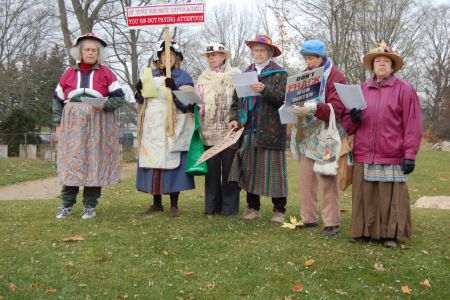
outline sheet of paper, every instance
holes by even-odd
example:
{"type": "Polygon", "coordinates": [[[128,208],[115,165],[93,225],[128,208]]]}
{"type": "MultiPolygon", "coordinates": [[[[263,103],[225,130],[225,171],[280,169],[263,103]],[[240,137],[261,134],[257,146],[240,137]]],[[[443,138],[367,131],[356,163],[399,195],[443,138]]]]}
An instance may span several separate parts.
{"type": "Polygon", "coordinates": [[[103,104],[108,98],[106,97],[90,98],[92,97],[80,97],[80,100],[85,103],[95,106],[98,106],[103,104]]]}
{"type": "Polygon", "coordinates": [[[257,74],[255,70],[251,72],[247,72],[234,74],[232,75],[233,83],[234,86],[237,94],[239,98],[251,96],[260,96],[261,94],[254,91],[251,87],[251,85],[258,82],[257,74]]]}
{"type": "Polygon", "coordinates": [[[346,108],[350,109],[355,108],[360,109],[364,109],[367,107],[360,85],[346,85],[338,83],[334,83],[337,91],[342,101],[346,108]]]}
{"type": "Polygon", "coordinates": [[[193,91],[183,91],[179,90],[177,91],[173,91],[173,94],[185,105],[194,104],[204,104],[204,101],[193,91]]]}
{"type": "Polygon", "coordinates": [[[278,111],[280,116],[280,120],[282,124],[297,124],[298,118],[292,111],[292,110],[291,106],[282,105],[279,109],[278,111]]]}

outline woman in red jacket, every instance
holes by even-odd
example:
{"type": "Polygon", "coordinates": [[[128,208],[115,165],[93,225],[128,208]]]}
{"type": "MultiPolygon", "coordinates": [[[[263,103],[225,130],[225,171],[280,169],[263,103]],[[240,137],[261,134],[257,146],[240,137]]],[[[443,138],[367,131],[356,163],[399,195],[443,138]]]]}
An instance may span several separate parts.
{"type": "Polygon", "coordinates": [[[383,42],[377,47],[364,56],[364,65],[374,73],[374,77],[362,84],[362,91],[368,107],[363,110],[352,109],[349,114],[344,117],[343,123],[346,130],[349,134],[355,133],[353,152],[355,162],[354,166],[352,188],[352,233],[353,241],[358,242],[368,241],[372,238],[381,238],[386,247],[397,247],[397,238],[410,238],[412,230],[409,195],[407,187],[407,175],[413,171],[415,166],[415,158],[419,148],[423,129],[421,108],[416,92],[410,84],[397,78],[394,74],[403,67],[403,59],[383,42]]]}
{"type": "Polygon", "coordinates": [[[322,41],[316,40],[308,40],[303,43],[301,47],[300,52],[306,63],[308,70],[324,67],[324,73],[319,97],[313,100],[308,101],[303,107],[293,106],[293,112],[303,119],[297,134],[293,134],[293,141],[291,141],[295,152],[300,155],[299,181],[301,208],[301,216],[303,223],[303,228],[318,226],[317,199],[317,195],[319,188],[321,195],[321,203],[322,217],[324,224],[323,236],[333,236],[339,233],[340,229],[340,220],[339,197],[337,176],[325,176],[314,173],[313,168],[315,160],[321,159],[318,149],[319,140],[318,136],[322,127],[323,122],[329,122],[330,110],[329,103],[333,107],[338,125],[342,129],[340,122],[341,117],[345,110],[344,106],[336,91],[334,84],[336,82],[345,84],[346,80],[341,71],[334,66],[331,60],[324,51],[325,45],[322,41]]]}

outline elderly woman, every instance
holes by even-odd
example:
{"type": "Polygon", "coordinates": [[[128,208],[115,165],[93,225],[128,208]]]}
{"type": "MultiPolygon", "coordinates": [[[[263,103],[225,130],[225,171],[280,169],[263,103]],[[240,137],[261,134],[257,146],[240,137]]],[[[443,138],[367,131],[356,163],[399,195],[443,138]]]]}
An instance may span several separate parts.
{"type": "Polygon", "coordinates": [[[286,142],[286,125],[281,124],[278,109],[283,105],[287,78],[287,72],[270,59],[281,55],[280,49],[272,43],[271,39],[265,35],[257,35],[252,41],[246,41],[246,45],[251,48],[252,57],[254,62],[246,68],[245,72],[257,71],[258,82],[251,85],[252,90],[262,95],[240,98],[234,95],[231,110],[229,128],[245,127],[240,147],[237,152],[234,160],[229,180],[237,182],[239,186],[247,192],[247,206],[242,219],[253,220],[261,217],[260,212],[260,196],[271,197],[274,206],[272,222],[282,223],[284,219],[285,208],[287,200],[287,178],[285,152],[286,142]]]}
{"type": "MultiPolygon", "coordinates": [[[[153,203],[144,214],[152,214],[163,211],[162,194],[169,194],[171,202],[170,217],[179,217],[178,202],[180,191],[194,189],[194,178],[186,174],[187,149],[175,148],[169,148],[169,144],[182,135],[183,131],[187,129],[188,118],[193,116],[182,115],[192,108],[184,106],[175,96],[172,103],[170,91],[179,89],[192,90],[194,85],[191,76],[180,68],[183,57],[178,44],[170,41],[170,49],[171,79],[165,76],[165,66],[166,60],[165,43],[157,44],[157,58],[154,62],[156,69],[152,70],[154,79],[150,82],[141,79],[136,86],[137,92],[135,96],[138,106],[138,125],[139,157],[137,172],[136,186],[139,191],[153,194],[153,203]],[[146,85],[154,85],[157,93],[152,97],[143,97],[141,91],[147,88],[146,85]],[[173,134],[169,130],[171,125],[174,130],[173,134]]],[[[184,137],[191,138],[192,130],[184,137]]]]}
{"type": "Polygon", "coordinates": [[[105,49],[107,45],[105,41],[91,33],[87,33],[77,38],[70,54],[79,62],[74,66],[69,68],[64,72],[54,93],[53,108],[53,119],[57,127],[58,142],[57,153],[58,178],[62,186],[61,196],[62,204],[55,218],[64,218],[70,216],[79,190],[79,186],[84,186],[83,197],[84,210],[81,219],[89,219],[96,216],[96,208],[101,192],[101,187],[115,184],[120,182],[120,162],[121,158],[117,127],[114,111],[124,104],[124,94],[113,72],[101,63],[105,60],[105,49]],[[94,105],[82,102],[84,98],[108,98],[102,104],[94,105]]]}
{"type": "Polygon", "coordinates": [[[364,56],[363,60],[366,67],[374,73],[374,77],[362,84],[362,91],[368,107],[363,110],[352,109],[344,119],[344,127],[349,134],[356,133],[353,147],[354,163],[352,190],[352,228],[351,232],[354,242],[361,242],[368,241],[372,238],[381,238],[386,247],[396,247],[398,238],[410,238],[412,233],[410,203],[407,185],[407,175],[413,171],[415,166],[415,159],[419,148],[423,130],[421,108],[416,92],[410,84],[396,77],[394,73],[398,72],[403,66],[403,59],[383,42],[377,47],[364,56]]]}
{"type": "Polygon", "coordinates": [[[299,181],[302,225],[300,228],[318,227],[317,201],[319,190],[320,194],[322,218],[324,223],[323,236],[334,236],[340,232],[340,220],[339,197],[337,176],[328,176],[316,174],[313,170],[314,163],[320,153],[318,137],[323,123],[329,121],[330,115],[329,103],[333,108],[338,126],[342,129],[340,120],[345,108],[335,89],[334,82],[346,83],[346,79],[339,69],[335,67],[325,51],[325,44],[318,40],[308,40],[301,45],[300,52],[306,63],[308,70],[324,67],[324,73],[319,97],[307,103],[302,107],[294,106],[293,112],[303,118],[292,138],[293,151],[300,156],[299,181]]]}
{"type": "MultiPolygon", "coordinates": [[[[236,68],[232,68],[227,61],[230,59],[230,53],[222,44],[216,43],[212,43],[207,46],[206,51],[203,55],[207,59],[208,67],[199,77],[196,87],[196,92],[204,100],[205,104],[201,121],[202,140],[206,150],[221,142],[228,131],[228,125],[230,114],[230,109],[234,91],[234,87],[232,81],[232,74],[241,72],[236,68]]],[[[225,216],[235,215],[239,213],[239,190],[237,186],[228,181],[231,167],[236,150],[230,147],[206,161],[208,172],[205,177],[205,213],[209,215],[216,214],[221,214],[225,216]]]]}

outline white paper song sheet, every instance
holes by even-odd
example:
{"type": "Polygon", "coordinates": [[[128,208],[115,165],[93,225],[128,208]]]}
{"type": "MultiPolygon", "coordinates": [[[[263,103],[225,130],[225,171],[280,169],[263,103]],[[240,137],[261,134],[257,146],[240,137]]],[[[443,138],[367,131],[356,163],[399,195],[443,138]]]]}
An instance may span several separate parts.
{"type": "Polygon", "coordinates": [[[355,108],[360,109],[364,109],[367,107],[360,85],[346,85],[338,83],[334,83],[337,91],[340,97],[346,108],[350,109],[355,108]]]}
{"type": "Polygon", "coordinates": [[[98,106],[103,104],[108,98],[106,97],[90,98],[92,97],[80,97],[80,100],[85,103],[95,106],[98,106]]]}
{"type": "Polygon", "coordinates": [[[253,96],[257,96],[261,95],[261,94],[254,91],[251,87],[251,85],[258,82],[257,74],[256,71],[252,71],[254,72],[248,72],[233,74],[232,77],[234,86],[237,94],[239,98],[253,96]]]}
{"type": "Polygon", "coordinates": [[[204,101],[193,91],[183,91],[179,90],[177,91],[173,91],[173,93],[178,99],[180,101],[185,105],[194,104],[204,104],[204,101]]]}
{"type": "Polygon", "coordinates": [[[280,122],[283,124],[297,124],[298,118],[292,111],[292,106],[290,106],[282,105],[278,110],[280,118],[280,122]]]}

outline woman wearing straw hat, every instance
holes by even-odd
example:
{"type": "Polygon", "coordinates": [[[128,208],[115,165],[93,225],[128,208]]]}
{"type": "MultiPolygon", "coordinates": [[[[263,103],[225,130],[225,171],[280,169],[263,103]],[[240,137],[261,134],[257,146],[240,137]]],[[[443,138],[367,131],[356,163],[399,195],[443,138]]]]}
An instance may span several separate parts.
{"type": "Polygon", "coordinates": [[[246,41],[247,46],[251,48],[252,57],[254,62],[246,68],[246,72],[256,71],[259,81],[251,86],[253,90],[261,94],[261,96],[238,98],[236,94],[233,98],[229,128],[245,127],[240,147],[237,152],[234,160],[229,180],[237,182],[239,186],[247,192],[247,207],[242,218],[249,220],[260,218],[260,196],[271,197],[274,205],[272,222],[282,223],[284,219],[285,208],[287,200],[287,178],[285,152],[286,142],[286,125],[281,124],[278,109],[283,105],[287,78],[287,71],[270,59],[282,55],[280,50],[271,40],[267,35],[257,35],[252,41],[246,41]]]}
{"type": "MultiPolygon", "coordinates": [[[[137,84],[135,97],[138,104],[138,130],[139,158],[137,171],[136,186],[139,191],[153,194],[153,202],[144,214],[155,214],[163,211],[162,194],[169,194],[171,205],[169,215],[174,218],[179,216],[178,203],[180,191],[195,189],[194,177],[185,173],[187,156],[187,148],[176,146],[172,142],[183,136],[190,138],[192,134],[192,129],[189,134],[184,134],[188,127],[187,118],[191,116],[180,116],[192,110],[193,106],[187,107],[176,98],[170,99],[171,90],[193,90],[193,82],[191,77],[186,71],[179,69],[183,58],[179,45],[174,42],[170,42],[170,50],[171,78],[166,78],[165,73],[166,56],[165,51],[165,42],[157,43],[157,58],[153,61],[157,69],[152,70],[148,69],[148,78],[145,73],[143,77],[137,84]],[[143,91],[151,89],[156,89],[154,95],[146,95],[143,91]],[[172,125],[173,133],[169,132],[172,125]]],[[[181,144],[189,144],[185,142],[181,144]]]]}
{"type": "Polygon", "coordinates": [[[383,42],[379,46],[365,55],[363,60],[366,67],[374,73],[374,77],[362,84],[362,91],[368,106],[365,110],[352,109],[344,119],[344,127],[349,134],[356,133],[353,147],[354,163],[352,190],[352,236],[354,242],[361,242],[368,241],[372,238],[381,238],[386,247],[397,247],[397,239],[411,237],[412,231],[409,195],[407,187],[407,175],[413,171],[415,166],[415,160],[420,144],[423,129],[421,108],[416,92],[410,84],[393,75],[403,67],[403,59],[383,42]]]}
{"type": "Polygon", "coordinates": [[[87,33],[77,38],[69,53],[79,62],[74,66],[69,68],[64,72],[54,93],[53,108],[53,120],[57,124],[58,140],[58,159],[57,163],[59,180],[62,185],[61,196],[62,204],[55,218],[66,218],[72,214],[72,207],[75,203],[80,186],[84,186],[83,197],[84,210],[82,214],[82,219],[89,219],[96,216],[96,208],[101,192],[101,187],[118,183],[120,182],[120,162],[121,158],[117,124],[114,113],[125,101],[124,94],[113,72],[102,64],[106,57],[106,42],[92,33],[87,33]],[[82,102],[84,98],[108,98],[103,104],[93,105],[82,102]]]}
{"type": "Polygon", "coordinates": [[[322,236],[334,236],[340,232],[340,220],[339,197],[337,176],[328,176],[316,174],[313,170],[315,160],[319,158],[321,151],[319,147],[319,134],[323,123],[329,121],[331,109],[328,104],[333,107],[338,127],[342,136],[343,132],[340,120],[346,110],[335,88],[334,83],[346,83],[345,77],[339,69],[335,67],[325,51],[325,43],[319,40],[307,40],[301,45],[300,52],[306,62],[307,70],[324,67],[324,73],[319,97],[307,103],[302,107],[292,106],[293,112],[303,118],[297,129],[298,134],[293,130],[291,145],[295,156],[299,155],[299,181],[301,208],[301,217],[304,225],[299,228],[309,228],[318,226],[318,191],[320,195],[322,217],[324,225],[322,236]]]}
{"type": "MultiPolygon", "coordinates": [[[[230,108],[234,91],[234,87],[232,81],[232,74],[241,73],[237,68],[233,68],[229,65],[230,53],[221,43],[212,43],[207,46],[206,52],[202,54],[207,60],[208,64],[207,69],[199,76],[196,88],[196,93],[204,100],[205,104],[202,113],[201,125],[202,131],[202,139],[206,150],[223,140],[228,131],[228,125],[230,114],[230,108]]],[[[209,215],[216,214],[221,214],[225,216],[235,215],[239,213],[239,191],[238,187],[228,181],[231,166],[236,150],[230,147],[206,161],[208,172],[205,177],[205,213],[209,215]]]]}

